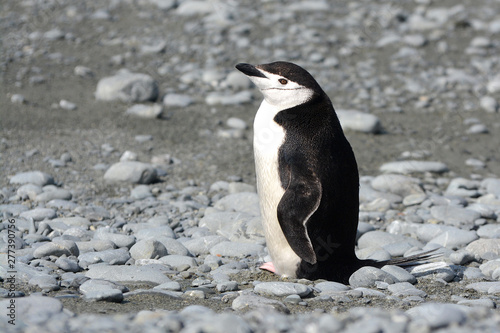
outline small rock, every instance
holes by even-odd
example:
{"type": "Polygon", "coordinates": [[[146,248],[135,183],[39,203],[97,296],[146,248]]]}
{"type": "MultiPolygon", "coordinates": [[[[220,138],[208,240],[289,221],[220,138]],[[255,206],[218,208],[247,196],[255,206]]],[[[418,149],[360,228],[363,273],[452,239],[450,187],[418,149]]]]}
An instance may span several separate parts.
{"type": "Polygon", "coordinates": [[[24,96],[20,94],[13,94],[11,97],[11,102],[14,104],[22,104],[26,103],[26,100],[24,96]]]}
{"type": "Polygon", "coordinates": [[[121,162],[113,164],[106,172],[104,176],[104,180],[115,182],[119,181],[142,184],[149,184],[157,180],[157,176],[156,169],[152,166],[148,164],[140,162],[132,161],[126,162],[121,162]]]}
{"type": "Polygon", "coordinates": [[[311,287],[303,284],[298,283],[286,282],[263,282],[258,284],[254,288],[254,292],[258,294],[265,295],[283,297],[283,296],[296,295],[303,297],[308,296],[312,291],[311,287]]]}
{"type": "Polygon", "coordinates": [[[210,250],[210,254],[215,255],[219,255],[225,257],[238,257],[257,256],[265,249],[262,245],[250,243],[232,242],[222,242],[213,246],[210,250]]]}
{"type": "Polygon", "coordinates": [[[162,115],[163,111],[163,106],[159,104],[136,104],[126,109],[126,114],[142,118],[151,119],[159,118],[162,115]]]}
{"type": "Polygon", "coordinates": [[[289,311],[287,307],[283,303],[279,301],[270,299],[263,297],[249,294],[249,295],[243,294],[235,299],[232,303],[232,309],[236,311],[240,311],[245,312],[251,310],[261,309],[269,311],[275,311],[287,314],[289,311]]]}
{"type": "Polygon", "coordinates": [[[61,100],[59,103],[59,105],[62,109],[70,111],[75,110],[77,109],[77,105],[74,103],[70,102],[66,100],[61,100]]]}
{"type": "Polygon", "coordinates": [[[127,70],[121,70],[116,75],[109,77],[105,77],[98,82],[95,96],[97,100],[109,101],[118,100],[125,102],[142,102],[155,100],[158,95],[158,85],[149,75],[137,73],[132,73],[127,70]]]}
{"type": "Polygon", "coordinates": [[[130,249],[130,254],[132,258],[136,259],[155,259],[160,258],[167,255],[168,253],[164,245],[156,240],[150,239],[143,239],[134,244],[130,249]]]}
{"type": "Polygon", "coordinates": [[[193,103],[194,102],[192,98],[191,97],[187,95],[170,93],[165,95],[163,99],[163,103],[165,106],[172,107],[186,107],[193,103]]]}
{"type": "Polygon", "coordinates": [[[441,162],[426,161],[410,160],[405,161],[401,161],[385,163],[380,167],[380,171],[384,172],[393,173],[407,174],[414,173],[423,173],[427,172],[442,173],[448,171],[447,166],[441,162]]]}
{"type": "Polygon", "coordinates": [[[357,131],[365,133],[377,133],[381,131],[381,124],[379,118],[374,115],[354,110],[338,110],[336,112],[340,121],[341,125],[344,130],[350,130],[357,131]]]}
{"type": "Polygon", "coordinates": [[[482,109],[489,113],[493,113],[497,112],[499,107],[498,103],[493,97],[489,96],[484,96],[480,98],[480,105],[482,109]]]}
{"type": "Polygon", "coordinates": [[[395,283],[395,279],[392,275],[374,267],[366,266],[359,269],[351,275],[349,279],[349,283],[353,288],[361,287],[365,287],[369,288],[371,287],[375,287],[375,281],[382,281],[391,284],[395,283]]]}
{"type": "Polygon", "coordinates": [[[166,282],[170,282],[170,280],[164,273],[165,268],[158,265],[136,266],[112,266],[103,264],[91,265],[86,273],[86,276],[92,279],[103,279],[116,282],[127,283],[127,282],[138,283],[143,282],[157,284],[161,284],[166,282]]]}
{"type": "Polygon", "coordinates": [[[19,173],[10,178],[10,184],[26,184],[31,183],[39,186],[43,186],[47,185],[54,184],[54,178],[50,175],[46,173],[39,171],[32,171],[28,172],[19,173]]]}

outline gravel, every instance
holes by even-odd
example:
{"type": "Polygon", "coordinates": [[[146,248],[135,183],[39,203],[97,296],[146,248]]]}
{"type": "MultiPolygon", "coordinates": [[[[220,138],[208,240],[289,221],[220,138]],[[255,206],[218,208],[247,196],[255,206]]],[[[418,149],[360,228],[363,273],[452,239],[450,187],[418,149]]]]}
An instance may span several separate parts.
{"type": "Polygon", "coordinates": [[[346,332],[497,331],[500,320],[498,305],[500,293],[500,142],[498,137],[500,88],[497,35],[500,31],[499,11],[487,1],[444,2],[418,1],[406,3],[343,1],[292,1],[285,6],[279,2],[142,0],[102,2],[62,0],[7,2],[1,7],[0,99],[0,306],[3,310],[0,331],[118,331],[225,332],[229,329],[240,332],[346,332]],[[331,97],[357,157],[360,174],[360,221],[356,251],[359,257],[384,260],[394,256],[407,256],[433,249],[441,256],[417,267],[362,268],[352,275],[349,286],[329,281],[294,280],[262,271],[257,267],[270,260],[263,235],[253,162],[251,125],[261,97],[249,80],[232,68],[237,62],[261,63],[273,60],[290,60],[308,69],[331,97]],[[16,264],[9,268],[8,253],[15,251],[16,264]]]}

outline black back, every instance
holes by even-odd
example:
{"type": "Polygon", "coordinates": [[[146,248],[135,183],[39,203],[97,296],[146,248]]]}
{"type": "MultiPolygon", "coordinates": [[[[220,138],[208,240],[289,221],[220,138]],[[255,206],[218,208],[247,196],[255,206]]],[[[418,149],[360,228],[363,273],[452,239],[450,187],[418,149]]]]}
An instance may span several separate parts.
{"type": "Polygon", "coordinates": [[[319,207],[306,223],[307,231],[316,255],[316,264],[310,264],[302,259],[297,272],[297,278],[319,279],[319,278],[347,283],[350,275],[364,264],[354,253],[359,211],[359,179],[357,165],[353,151],[345,136],[330,100],[312,77],[299,80],[288,76],[296,74],[296,69],[287,65],[284,70],[278,62],[274,67],[287,72],[281,75],[308,86],[315,85],[309,81],[312,79],[317,87],[317,94],[306,103],[280,112],[275,116],[275,121],[285,129],[285,140],[279,151],[279,166],[281,182],[284,189],[288,188],[289,176],[285,173],[291,163],[301,166],[298,172],[315,175],[319,180],[322,188],[321,201],[319,207]]]}

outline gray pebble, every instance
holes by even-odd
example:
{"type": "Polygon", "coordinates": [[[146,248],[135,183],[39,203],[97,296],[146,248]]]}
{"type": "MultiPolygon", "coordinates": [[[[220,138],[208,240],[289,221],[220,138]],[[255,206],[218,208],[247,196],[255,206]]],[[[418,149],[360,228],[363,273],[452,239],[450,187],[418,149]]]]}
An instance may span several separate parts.
{"type": "Polygon", "coordinates": [[[302,297],[308,296],[312,291],[311,287],[303,284],[288,282],[264,282],[257,284],[254,288],[254,292],[261,295],[277,296],[279,297],[291,295],[298,295],[302,297]]]}
{"type": "Polygon", "coordinates": [[[429,303],[420,305],[406,311],[407,314],[414,320],[419,320],[425,322],[433,329],[447,326],[455,323],[457,324],[461,324],[466,321],[466,313],[463,307],[457,305],[451,304],[429,303]]]}
{"type": "Polygon", "coordinates": [[[144,239],[136,242],[130,249],[130,254],[133,259],[154,259],[163,257],[168,254],[167,250],[162,243],[152,239],[144,239]]]}
{"type": "Polygon", "coordinates": [[[257,193],[251,192],[242,192],[228,195],[218,201],[214,204],[214,208],[223,211],[232,211],[241,212],[256,216],[261,214],[260,213],[259,198],[257,193]]]}
{"type": "Polygon", "coordinates": [[[76,104],[63,99],[64,100],[60,100],[59,105],[61,108],[65,110],[72,111],[77,109],[77,105],[76,104]]]}
{"type": "Polygon", "coordinates": [[[106,172],[104,176],[105,180],[113,182],[125,182],[143,184],[149,184],[153,182],[157,179],[157,173],[154,167],[148,164],[140,162],[134,161],[128,161],[126,162],[121,162],[113,164],[106,172]]]}
{"type": "Polygon", "coordinates": [[[155,239],[161,235],[161,237],[174,238],[175,238],[175,234],[171,227],[167,225],[149,228],[145,225],[146,229],[142,229],[136,230],[136,238],[139,240],[155,238],[155,239]]]}
{"type": "Polygon", "coordinates": [[[416,277],[428,276],[437,279],[441,279],[447,282],[452,281],[456,275],[452,268],[447,264],[443,262],[436,262],[432,263],[423,264],[413,267],[408,271],[416,277]]]}
{"type": "Polygon", "coordinates": [[[377,268],[368,266],[365,266],[353,273],[349,279],[349,283],[353,288],[362,287],[375,287],[375,281],[382,281],[391,284],[395,283],[396,279],[392,275],[377,268]]]}
{"type": "Polygon", "coordinates": [[[161,116],[163,112],[163,106],[159,104],[135,104],[127,109],[125,113],[128,115],[131,115],[137,117],[149,119],[153,119],[161,117],[161,116]]]}
{"type": "Polygon", "coordinates": [[[481,217],[480,213],[475,211],[460,207],[448,205],[446,206],[435,206],[431,207],[431,213],[434,218],[444,221],[445,224],[457,225],[464,224],[469,225],[473,224],[475,220],[481,217]]]}
{"type": "Polygon", "coordinates": [[[493,309],[497,306],[496,305],[494,301],[488,298],[482,298],[478,299],[464,300],[457,302],[458,305],[464,305],[472,307],[482,307],[486,308],[493,309]]]}
{"type": "Polygon", "coordinates": [[[243,294],[235,299],[232,303],[232,309],[236,311],[243,311],[243,312],[256,309],[262,309],[284,313],[289,313],[288,309],[282,302],[275,300],[255,295],[247,294],[249,295],[243,294]]]}
{"type": "Polygon", "coordinates": [[[61,269],[67,272],[77,272],[81,269],[76,261],[67,258],[59,257],[55,262],[56,265],[61,269]]]}
{"type": "Polygon", "coordinates": [[[150,76],[146,74],[134,73],[127,70],[121,70],[114,76],[102,78],[97,85],[95,96],[97,100],[110,101],[119,100],[125,102],[142,102],[155,100],[158,95],[158,86],[156,81],[150,76]]]}
{"type": "Polygon", "coordinates": [[[112,265],[122,265],[126,263],[131,257],[129,251],[125,248],[118,249],[108,249],[100,251],[94,252],[85,252],[78,256],[79,264],[81,267],[86,268],[90,265],[98,263],[106,263],[112,265]]]}
{"type": "Polygon", "coordinates": [[[210,254],[215,255],[220,255],[224,257],[239,257],[256,256],[264,250],[264,248],[262,245],[251,243],[233,242],[229,242],[225,241],[217,244],[213,246],[210,250],[210,254]]]}
{"type": "Polygon", "coordinates": [[[63,189],[52,189],[54,190],[46,191],[37,195],[36,196],[35,201],[38,202],[47,202],[53,200],[70,200],[72,199],[72,195],[70,191],[63,189]]]}
{"type": "Polygon", "coordinates": [[[239,289],[238,283],[235,281],[225,281],[227,282],[222,282],[217,284],[216,287],[217,291],[222,293],[225,292],[231,291],[235,291],[239,289]]]}
{"type": "Polygon", "coordinates": [[[496,258],[500,257],[500,244],[497,239],[479,239],[470,243],[465,249],[468,252],[480,258],[487,259],[496,258]]]}
{"type": "Polygon", "coordinates": [[[189,256],[191,255],[190,251],[181,243],[173,238],[164,236],[160,236],[155,239],[160,242],[164,245],[167,250],[168,254],[171,255],[189,256]]]}
{"type": "Polygon", "coordinates": [[[414,287],[411,283],[407,282],[400,282],[388,286],[388,290],[395,296],[407,297],[408,296],[415,296],[424,297],[428,295],[425,292],[414,287]]]}
{"type": "Polygon", "coordinates": [[[198,266],[197,262],[196,261],[193,257],[178,255],[167,255],[160,258],[161,262],[174,268],[186,265],[189,267],[194,267],[198,266]]]}
{"type": "Polygon", "coordinates": [[[50,275],[37,275],[32,277],[29,281],[29,285],[33,285],[38,287],[43,290],[47,290],[51,291],[55,290],[59,290],[59,284],[54,276],[50,275]]]}
{"type": "Polygon", "coordinates": [[[101,228],[96,231],[94,235],[94,239],[101,240],[110,241],[114,243],[117,247],[125,247],[130,248],[135,244],[136,240],[135,236],[115,233],[110,232],[104,228],[101,228]]]}
{"type": "Polygon", "coordinates": [[[413,284],[417,282],[416,278],[411,274],[407,272],[404,268],[397,266],[391,265],[387,265],[381,268],[381,269],[386,272],[390,274],[399,282],[407,282],[413,284]]]}
{"type": "MultiPolygon", "coordinates": [[[[16,324],[22,322],[31,326],[36,326],[43,325],[49,321],[57,319],[59,321],[63,322],[70,317],[69,313],[64,312],[62,302],[52,297],[47,297],[35,295],[16,299],[16,318],[18,318],[19,322],[16,319],[16,324]]],[[[9,299],[0,302],[0,306],[4,309],[8,307],[10,302],[9,299]]]]}
{"type": "Polygon", "coordinates": [[[226,237],[212,235],[210,236],[206,236],[192,239],[182,242],[182,243],[193,255],[197,256],[201,254],[208,254],[211,248],[217,244],[228,240],[226,237]]]}
{"type": "Polygon", "coordinates": [[[179,282],[175,281],[170,281],[172,282],[166,282],[156,286],[153,288],[156,289],[166,290],[173,291],[181,291],[181,286],[179,282]]]}
{"type": "Polygon", "coordinates": [[[55,256],[59,257],[63,255],[70,256],[72,255],[77,256],[79,255],[79,249],[74,241],[66,240],[54,240],[53,242],[47,243],[40,246],[36,248],[33,254],[35,258],[41,258],[49,256],[55,256]]]}
{"type": "Polygon", "coordinates": [[[119,290],[113,289],[102,289],[104,290],[100,290],[90,291],[85,294],[85,299],[89,301],[102,301],[109,302],[120,303],[123,301],[124,297],[123,293],[119,290]]]}
{"type": "Polygon", "coordinates": [[[361,132],[366,133],[378,133],[381,129],[381,123],[378,117],[372,114],[362,112],[355,110],[337,110],[336,112],[340,121],[341,125],[344,130],[349,130],[361,132]]]}
{"type": "Polygon", "coordinates": [[[86,276],[92,279],[103,279],[111,281],[125,283],[130,282],[134,283],[143,282],[158,284],[162,284],[171,280],[164,275],[165,268],[157,265],[137,266],[112,266],[104,264],[98,264],[96,265],[91,265],[87,271],[86,276]]]}
{"type": "Polygon", "coordinates": [[[448,230],[442,233],[438,236],[430,240],[429,243],[437,244],[443,247],[451,249],[458,249],[462,248],[466,246],[470,243],[478,239],[478,237],[475,231],[471,231],[463,230],[457,228],[457,229],[448,230]]]}
{"type": "Polygon", "coordinates": [[[194,102],[192,98],[190,96],[181,94],[169,93],[164,96],[163,100],[163,104],[168,107],[186,107],[193,103],[194,102]]]}
{"type": "Polygon", "coordinates": [[[50,175],[46,173],[39,171],[32,171],[26,172],[18,173],[10,178],[10,184],[26,184],[31,183],[39,186],[43,186],[51,184],[54,184],[54,178],[50,175]]]}
{"type": "Polygon", "coordinates": [[[380,167],[380,171],[390,173],[410,174],[411,173],[423,173],[427,172],[442,173],[448,171],[448,167],[442,162],[426,161],[410,160],[408,161],[401,161],[385,163],[380,167]]]}
{"type": "Polygon", "coordinates": [[[18,215],[21,217],[28,220],[31,218],[35,221],[42,221],[46,219],[52,219],[56,217],[56,211],[51,208],[34,208],[34,209],[23,212],[18,215]]]}
{"type": "Polygon", "coordinates": [[[403,197],[407,196],[411,194],[420,194],[424,193],[420,185],[421,183],[419,179],[401,175],[388,174],[386,175],[380,175],[376,177],[371,181],[371,185],[374,189],[379,191],[392,193],[403,197]]]}
{"type": "Polygon", "coordinates": [[[11,102],[14,104],[24,104],[26,101],[25,97],[21,94],[13,94],[11,97],[11,102]]]}

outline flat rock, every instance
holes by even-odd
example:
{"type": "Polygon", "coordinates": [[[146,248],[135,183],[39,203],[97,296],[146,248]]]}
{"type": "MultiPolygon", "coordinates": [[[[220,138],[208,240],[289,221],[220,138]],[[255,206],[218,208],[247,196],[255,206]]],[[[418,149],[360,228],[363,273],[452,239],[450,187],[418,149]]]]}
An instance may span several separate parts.
{"type": "Polygon", "coordinates": [[[410,160],[405,161],[400,161],[385,163],[380,167],[380,171],[388,173],[408,174],[413,173],[426,173],[424,172],[442,173],[448,171],[448,167],[443,162],[428,161],[410,160]]]}
{"type": "Polygon", "coordinates": [[[223,242],[228,241],[227,237],[212,235],[207,236],[191,239],[182,243],[192,254],[196,256],[202,254],[206,254],[210,253],[211,248],[217,244],[223,242]]]}
{"type": "Polygon", "coordinates": [[[458,249],[462,248],[466,246],[470,243],[478,239],[477,233],[474,231],[470,231],[459,229],[452,229],[442,233],[438,236],[430,240],[429,243],[437,244],[444,247],[451,249],[458,249]]]}
{"type": "Polygon", "coordinates": [[[366,133],[376,133],[380,132],[381,128],[381,124],[379,118],[375,115],[354,110],[337,110],[336,112],[342,127],[345,130],[349,130],[361,132],[366,133]]]}
{"type": "Polygon", "coordinates": [[[113,182],[125,182],[141,184],[149,184],[157,180],[157,174],[156,170],[152,165],[145,163],[134,161],[127,161],[113,164],[106,172],[104,176],[105,180],[113,182]]]}
{"type": "Polygon", "coordinates": [[[193,103],[194,102],[192,98],[190,96],[181,94],[169,93],[164,96],[163,100],[163,104],[168,107],[186,107],[193,103]]]}
{"type": "Polygon", "coordinates": [[[224,197],[219,200],[214,204],[214,208],[223,211],[227,211],[231,212],[233,211],[245,213],[256,216],[260,215],[259,198],[257,193],[251,192],[241,192],[228,195],[224,197]]]}
{"type": "Polygon", "coordinates": [[[500,239],[479,239],[470,243],[465,249],[468,252],[480,258],[487,259],[491,259],[493,255],[493,257],[497,257],[496,258],[500,256],[500,239]]]}
{"type": "Polygon", "coordinates": [[[261,282],[254,287],[254,292],[261,295],[275,296],[282,297],[292,295],[299,295],[300,297],[304,297],[308,295],[312,292],[312,288],[306,285],[297,283],[287,282],[261,282]]]}
{"type": "Polygon", "coordinates": [[[401,235],[397,235],[377,230],[367,232],[361,236],[358,240],[358,244],[359,248],[378,247],[383,247],[387,246],[391,244],[402,243],[406,243],[412,246],[421,247],[424,245],[416,239],[401,235]]]}
{"type": "Polygon", "coordinates": [[[135,236],[109,232],[104,228],[101,228],[96,231],[94,235],[94,239],[101,240],[109,241],[113,242],[116,246],[117,247],[125,247],[130,248],[135,244],[136,240],[135,236]]]}
{"type": "Polygon", "coordinates": [[[349,284],[354,288],[361,287],[365,287],[369,288],[371,287],[375,287],[377,281],[382,281],[391,284],[395,283],[396,279],[392,275],[377,268],[368,266],[366,266],[359,269],[350,276],[349,280],[349,284]]]}
{"type": "Polygon", "coordinates": [[[54,209],[50,208],[34,208],[34,209],[26,211],[23,212],[19,214],[20,217],[28,220],[31,218],[35,221],[41,221],[47,219],[52,219],[56,217],[56,212],[54,209]]]}
{"type": "Polygon", "coordinates": [[[228,238],[232,241],[243,242],[248,241],[252,242],[256,239],[263,239],[264,235],[260,216],[258,217],[244,213],[238,212],[221,212],[207,215],[207,214],[199,221],[199,226],[208,228],[212,232],[217,233],[228,238]]]}
{"type": "Polygon", "coordinates": [[[125,113],[129,115],[130,115],[142,118],[151,119],[159,118],[162,115],[163,111],[163,106],[159,104],[135,104],[127,109],[125,113]]]}
{"type": "Polygon", "coordinates": [[[102,279],[117,282],[128,283],[137,283],[141,282],[157,284],[160,284],[171,281],[164,273],[166,269],[157,265],[137,266],[112,266],[104,264],[97,264],[89,267],[89,269],[85,275],[92,279],[102,279]]]}
{"type": "Polygon", "coordinates": [[[398,282],[405,282],[413,284],[417,283],[417,279],[403,268],[398,266],[392,265],[387,265],[381,268],[381,269],[386,272],[390,274],[397,279],[398,282]]]}
{"type": "Polygon", "coordinates": [[[388,290],[395,296],[407,297],[408,296],[415,296],[424,297],[428,295],[423,291],[418,289],[408,282],[400,282],[388,286],[388,290]]]}
{"type": "Polygon", "coordinates": [[[50,175],[46,173],[39,171],[31,171],[27,172],[18,173],[9,179],[10,184],[26,184],[31,183],[39,186],[43,186],[51,184],[54,184],[54,178],[50,175]]]}
{"type": "Polygon", "coordinates": [[[127,70],[121,70],[116,75],[103,78],[98,82],[95,94],[96,100],[109,101],[119,100],[125,102],[142,102],[155,100],[158,95],[158,85],[152,77],[146,74],[134,73],[127,70]]]}
{"type": "Polygon", "coordinates": [[[468,289],[472,289],[478,292],[483,293],[496,294],[500,294],[500,281],[495,281],[493,282],[477,282],[469,284],[464,288],[468,289]]]}
{"type": "Polygon", "coordinates": [[[238,296],[232,303],[232,309],[236,311],[241,311],[245,312],[251,310],[261,309],[269,311],[275,311],[283,313],[289,313],[289,310],[282,302],[275,300],[255,295],[244,295],[238,296]]]}
{"type": "MultiPolygon", "coordinates": [[[[16,325],[22,326],[22,323],[34,326],[43,325],[51,320],[58,320],[63,321],[70,318],[70,314],[64,312],[62,302],[52,297],[48,297],[31,295],[32,296],[17,298],[15,299],[16,311],[16,325]]],[[[10,304],[10,300],[8,299],[0,302],[0,306],[5,310],[10,304]]]]}
{"type": "Polygon", "coordinates": [[[448,205],[440,205],[438,206],[433,206],[430,211],[432,216],[437,219],[442,221],[446,224],[455,225],[459,225],[463,224],[468,225],[473,225],[474,221],[480,218],[482,216],[479,212],[472,210],[456,206],[448,205]]]}
{"type": "Polygon", "coordinates": [[[453,304],[425,303],[427,304],[420,305],[406,311],[407,314],[414,320],[420,320],[428,324],[433,329],[444,327],[454,324],[463,324],[466,320],[466,313],[463,306],[453,304]]]}
{"type": "Polygon", "coordinates": [[[59,199],[60,200],[71,200],[72,196],[71,192],[65,189],[56,189],[48,191],[36,195],[35,200],[37,202],[46,202],[59,199]]]}
{"type": "Polygon", "coordinates": [[[374,178],[371,182],[371,186],[376,190],[384,192],[387,192],[398,195],[402,197],[405,197],[412,194],[420,194],[424,193],[421,187],[421,183],[419,179],[410,177],[404,175],[388,174],[380,175],[374,178]]]}
{"type": "Polygon", "coordinates": [[[40,258],[50,256],[55,256],[59,257],[63,255],[69,256],[73,255],[78,256],[79,254],[79,249],[74,241],[66,240],[55,240],[52,242],[50,242],[37,247],[33,253],[34,258],[40,258]]]}
{"type": "Polygon", "coordinates": [[[237,242],[231,242],[225,241],[217,244],[213,246],[210,250],[210,254],[219,256],[228,257],[238,257],[257,256],[264,250],[264,246],[258,244],[237,242]]]}
{"type": "Polygon", "coordinates": [[[79,263],[83,268],[87,268],[90,265],[100,263],[106,263],[110,265],[124,265],[131,257],[129,251],[125,248],[120,248],[118,249],[109,249],[101,251],[95,252],[86,252],[78,256],[79,263]]]}
{"type": "Polygon", "coordinates": [[[194,267],[198,266],[197,262],[196,261],[193,257],[178,255],[167,255],[160,258],[160,262],[161,262],[174,268],[180,267],[185,265],[190,267],[194,267]]]}

